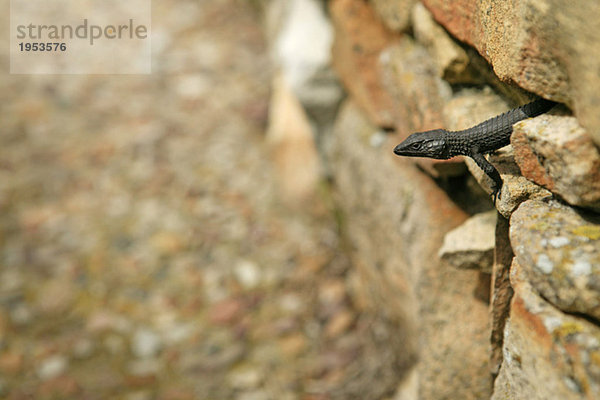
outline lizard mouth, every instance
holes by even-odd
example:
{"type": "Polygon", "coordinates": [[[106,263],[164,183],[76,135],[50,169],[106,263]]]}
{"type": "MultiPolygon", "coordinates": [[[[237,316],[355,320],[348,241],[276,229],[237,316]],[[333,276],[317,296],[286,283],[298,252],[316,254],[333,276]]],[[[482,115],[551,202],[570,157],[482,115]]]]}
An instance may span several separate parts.
{"type": "Polygon", "coordinates": [[[398,144],[393,150],[395,154],[401,156],[399,155],[404,155],[403,153],[403,149],[401,144],[398,144]]]}
{"type": "Polygon", "coordinates": [[[421,149],[421,143],[411,143],[407,144],[406,141],[397,145],[394,149],[394,153],[399,156],[423,156],[420,151],[421,149]]]}

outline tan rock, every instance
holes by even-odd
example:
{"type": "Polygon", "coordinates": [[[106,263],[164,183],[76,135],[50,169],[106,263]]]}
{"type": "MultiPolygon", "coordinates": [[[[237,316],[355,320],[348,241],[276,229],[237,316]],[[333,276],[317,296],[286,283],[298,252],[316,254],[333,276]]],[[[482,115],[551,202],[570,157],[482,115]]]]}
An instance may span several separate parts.
{"type": "Polygon", "coordinates": [[[292,358],[297,356],[305,350],[308,344],[307,340],[305,336],[301,334],[294,334],[283,338],[279,340],[279,346],[282,352],[288,357],[292,358]]]}
{"type": "Polygon", "coordinates": [[[600,152],[586,132],[578,124],[576,119],[572,117],[549,115],[544,115],[537,118],[523,121],[516,124],[511,140],[515,151],[515,158],[524,176],[558,195],[570,204],[595,210],[600,212],[600,152]]]}
{"type": "Polygon", "coordinates": [[[512,302],[511,314],[505,330],[504,347],[504,360],[498,377],[494,386],[493,400],[511,399],[549,400],[592,399],[600,397],[600,328],[584,319],[562,313],[545,301],[528,282],[526,274],[516,261],[511,268],[511,282],[515,292],[512,302]]]}
{"type": "Polygon", "coordinates": [[[492,210],[487,212],[478,214],[471,217],[458,227],[447,233],[444,238],[443,244],[439,252],[440,258],[456,268],[467,269],[476,269],[488,273],[492,271],[493,257],[495,242],[496,210],[492,210]]]}
{"type": "Polygon", "coordinates": [[[557,202],[526,201],[511,216],[510,238],[518,262],[526,272],[531,284],[544,298],[564,311],[581,313],[600,320],[600,217],[591,213],[584,213],[563,205],[557,202]]]}
{"type": "MultiPolygon", "coordinates": [[[[551,196],[551,193],[542,187],[533,183],[522,176],[518,166],[515,162],[512,147],[506,147],[486,157],[494,165],[500,174],[503,181],[503,185],[498,197],[496,204],[496,208],[505,218],[509,218],[513,211],[523,202],[529,199],[542,199],[551,196]]],[[[489,193],[491,193],[491,180],[475,163],[472,159],[465,157],[465,161],[468,169],[483,188],[489,193]]]]}
{"type": "MultiPolygon", "coordinates": [[[[443,267],[436,255],[444,234],[464,220],[465,215],[431,179],[416,169],[410,161],[395,157],[391,151],[395,141],[393,137],[380,147],[372,147],[369,140],[377,128],[368,122],[356,105],[349,102],[343,106],[336,124],[331,152],[336,194],[344,217],[345,234],[353,250],[352,261],[360,277],[361,285],[355,289],[368,291],[362,298],[370,302],[366,306],[385,316],[394,333],[386,344],[397,365],[408,377],[418,352],[420,361],[417,365],[420,397],[425,398],[458,398],[475,399],[489,397],[487,305],[475,299],[472,294],[478,283],[478,271],[464,271],[443,267]]],[[[405,377],[397,375],[399,382],[405,377]]]]}
{"type": "Polygon", "coordinates": [[[366,2],[359,0],[332,0],[330,4],[330,10],[335,30],[335,39],[333,47],[333,64],[344,85],[373,123],[378,126],[388,128],[393,126],[393,111],[391,99],[383,87],[378,72],[377,65],[381,51],[394,41],[395,37],[381,22],[366,2]]]}
{"type": "Polygon", "coordinates": [[[411,10],[413,6],[418,1],[414,0],[399,0],[395,1],[383,0],[369,0],[377,14],[383,21],[388,28],[395,31],[407,31],[410,27],[411,10]]]}
{"type": "Polygon", "coordinates": [[[497,377],[503,358],[504,330],[506,322],[510,314],[510,304],[513,294],[513,290],[510,283],[509,274],[511,264],[514,257],[509,237],[509,220],[498,214],[497,219],[495,236],[496,242],[494,256],[494,262],[491,280],[490,313],[490,323],[491,327],[490,342],[490,371],[493,377],[497,377]]]}
{"type": "MultiPolygon", "coordinates": [[[[397,45],[390,46],[382,55],[380,61],[386,87],[393,99],[395,112],[394,116],[398,142],[415,132],[444,127],[445,123],[442,111],[444,102],[450,98],[451,88],[437,76],[435,66],[425,48],[407,37],[403,37],[397,45]]],[[[417,158],[411,159],[434,177],[456,176],[462,175],[465,171],[462,159],[460,157],[450,160],[437,160],[426,158],[417,158]]]]}
{"type": "Polygon", "coordinates": [[[501,79],[515,82],[525,89],[571,105],[583,127],[587,129],[596,144],[600,144],[600,115],[597,111],[597,106],[600,102],[600,78],[597,72],[600,68],[600,43],[597,39],[597,33],[600,29],[600,2],[578,2],[567,7],[561,0],[528,0],[517,2],[462,0],[450,2],[442,0],[423,0],[424,5],[432,12],[435,19],[460,40],[473,46],[492,64],[496,73],[501,79]]]}
{"type": "Polygon", "coordinates": [[[344,310],[335,314],[330,320],[327,324],[325,328],[325,335],[330,338],[334,338],[338,337],[348,330],[354,320],[354,314],[346,310],[344,310]]]}
{"type": "Polygon", "coordinates": [[[455,41],[443,28],[434,21],[429,11],[420,3],[416,3],[412,10],[413,26],[415,38],[428,49],[432,56],[437,68],[437,75],[450,83],[473,83],[478,81],[469,67],[469,58],[466,51],[460,46],[455,41]]]}
{"type": "Polygon", "coordinates": [[[300,103],[291,90],[284,78],[280,75],[274,79],[270,108],[269,124],[267,132],[267,137],[277,169],[279,181],[283,196],[290,204],[302,203],[312,198],[315,193],[317,183],[320,178],[319,160],[314,141],[312,129],[304,111],[300,103]]]}

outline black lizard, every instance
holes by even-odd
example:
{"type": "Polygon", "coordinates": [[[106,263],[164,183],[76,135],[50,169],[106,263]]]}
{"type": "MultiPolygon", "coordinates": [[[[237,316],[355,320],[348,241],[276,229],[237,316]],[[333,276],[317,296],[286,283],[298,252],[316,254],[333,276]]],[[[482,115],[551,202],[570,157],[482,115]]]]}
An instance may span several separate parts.
{"type": "Polygon", "coordinates": [[[510,137],[513,130],[513,124],[524,119],[537,116],[550,110],[557,103],[541,98],[532,102],[506,112],[498,116],[494,117],[466,130],[458,131],[450,131],[439,129],[415,133],[394,148],[395,155],[404,156],[425,157],[439,159],[447,159],[459,155],[470,156],[475,162],[492,180],[492,193],[494,204],[503,183],[499,173],[493,165],[487,161],[484,155],[510,144],[510,137]]]}

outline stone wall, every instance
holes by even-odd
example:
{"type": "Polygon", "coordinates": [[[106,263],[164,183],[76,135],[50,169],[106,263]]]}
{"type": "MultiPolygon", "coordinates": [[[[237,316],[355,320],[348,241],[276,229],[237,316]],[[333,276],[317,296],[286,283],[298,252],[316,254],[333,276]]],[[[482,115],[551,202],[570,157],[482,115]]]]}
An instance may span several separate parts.
{"type": "MultiPolygon", "coordinates": [[[[356,302],[384,314],[398,334],[390,343],[390,350],[401,360],[406,372],[398,375],[397,399],[481,399],[485,398],[576,399],[600,398],[600,157],[600,118],[596,108],[600,103],[600,3],[579,1],[567,5],[557,0],[480,1],[404,0],[293,0],[325,8],[333,27],[332,65],[348,95],[338,109],[339,97],[332,97],[324,107],[333,117],[333,124],[311,117],[322,155],[331,176],[342,227],[355,267],[350,281],[356,302]],[[397,158],[391,150],[412,132],[442,127],[452,130],[463,129],[531,100],[538,95],[562,103],[547,114],[515,124],[511,145],[489,156],[505,181],[497,204],[492,205],[488,179],[469,158],[440,160],[397,158]]],[[[329,89],[336,87],[330,75],[327,79],[315,79],[329,89]]]]}

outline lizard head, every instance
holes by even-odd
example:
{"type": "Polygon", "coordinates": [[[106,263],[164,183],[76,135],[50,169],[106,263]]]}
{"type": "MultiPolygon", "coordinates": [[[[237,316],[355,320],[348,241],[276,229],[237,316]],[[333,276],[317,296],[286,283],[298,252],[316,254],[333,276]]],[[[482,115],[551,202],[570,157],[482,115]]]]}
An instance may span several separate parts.
{"type": "Polygon", "coordinates": [[[439,159],[450,159],[448,145],[446,139],[446,131],[442,129],[437,129],[428,131],[415,133],[411,135],[401,143],[395,147],[394,152],[397,155],[402,156],[425,157],[439,159]]]}

